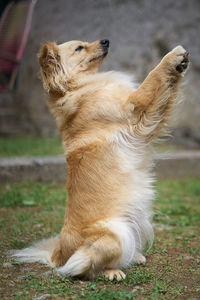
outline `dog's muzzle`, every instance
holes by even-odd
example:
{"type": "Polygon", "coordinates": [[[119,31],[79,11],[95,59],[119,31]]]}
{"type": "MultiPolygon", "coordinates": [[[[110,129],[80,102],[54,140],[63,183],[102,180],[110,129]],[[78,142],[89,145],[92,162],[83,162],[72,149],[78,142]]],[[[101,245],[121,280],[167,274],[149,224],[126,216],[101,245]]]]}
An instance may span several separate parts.
{"type": "Polygon", "coordinates": [[[108,50],[110,43],[108,39],[103,39],[105,40],[100,40],[100,43],[101,47],[105,53],[109,51],[108,50]]]}

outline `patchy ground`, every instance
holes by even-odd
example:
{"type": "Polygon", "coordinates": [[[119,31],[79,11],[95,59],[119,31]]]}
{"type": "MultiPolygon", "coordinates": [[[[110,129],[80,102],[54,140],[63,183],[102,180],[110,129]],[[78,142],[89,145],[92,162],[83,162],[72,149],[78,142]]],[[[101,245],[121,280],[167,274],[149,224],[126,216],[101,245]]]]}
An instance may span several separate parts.
{"type": "Polygon", "coordinates": [[[7,257],[7,251],[11,249],[18,249],[29,245],[31,241],[51,236],[59,231],[62,225],[65,209],[65,203],[66,193],[64,187],[53,184],[27,183],[0,185],[0,235],[1,259],[0,299],[117,299],[174,299],[185,299],[189,300],[200,299],[200,243],[199,239],[200,229],[200,182],[194,178],[182,181],[160,181],[157,185],[158,195],[154,205],[155,240],[152,248],[147,254],[147,265],[138,266],[134,265],[127,272],[127,278],[119,283],[115,281],[111,283],[107,280],[100,276],[93,282],[66,279],[55,276],[49,268],[39,264],[29,264],[19,263],[7,257]]]}

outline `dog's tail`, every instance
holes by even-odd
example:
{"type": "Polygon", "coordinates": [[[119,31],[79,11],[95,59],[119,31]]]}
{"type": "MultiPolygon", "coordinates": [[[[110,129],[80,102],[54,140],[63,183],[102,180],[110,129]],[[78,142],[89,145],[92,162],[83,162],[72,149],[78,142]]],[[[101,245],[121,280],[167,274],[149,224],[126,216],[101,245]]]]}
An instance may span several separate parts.
{"type": "MultiPolygon", "coordinates": [[[[105,260],[110,264],[115,264],[120,259],[121,255],[121,245],[117,236],[111,232],[108,233],[91,242],[87,242],[77,249],[67,261],[67,262],[60,267],[55,269],[56,275],[70,277],[79,276],[83,276],[87,278],[93,278],[98,271],[102,269],[105,265],[105,260]]],[[[28,248],[23,249],[15,252],[11,255],[17,260],[23,262],[40,262],[44,264],[50,265],[51,267],[55,268],[55,264],[52,262],[51,258],[55,248],[58,247],[59,249],[59,237],[55,237],[37,242],[28,248]]]]}
{"type": "Polygon", "coordinates": [[[24,262],[30,262],[28,263],[35,262],[41,262],[41,263],[49,265],[53,267],[53,265],[51,261],[51,256],[56,246],[59,245],[59,236],[55,236],[48,239],[44,239],[36,242],[29,247],[21,250],[11,251],[11,257],[12,257],[19,261],[24,262]]]}
{"type": "MultiPolygon", "coordinates": [[[[55,236],[48,239],[41,240],[34,243],[29,247],[24,249],[18,250],[11,250],[10,253],[11,257],[16,259],[17,261],[29,263],[38,262],[54,267],[52,260],[51,262],[51,257],[55,248],[59,245],[59,236],[55,236]]],[[[64,266],[56,269],[56,274],[63,276],[76,276],[82,274],[86,270],[88,270],[91,264],[90,258],[81,250],[77,250],[69,259],[64,266]]]]}
{"type": "Polygon", "coordinates": [[[90,272],[91,267],[92,263],[92,259],[91,255],[86,254],[84,250],[86,250],[85,249],[84,245],[81,250],[81,248],[76,251],[75,252],[68,260],[65,265],[56,269],[56,273],[61,276],[70,277],[78,276],[80,275],[82,276],[83,275],[88,278],[90,278],[94,275],[92,271],[90,272]]]}

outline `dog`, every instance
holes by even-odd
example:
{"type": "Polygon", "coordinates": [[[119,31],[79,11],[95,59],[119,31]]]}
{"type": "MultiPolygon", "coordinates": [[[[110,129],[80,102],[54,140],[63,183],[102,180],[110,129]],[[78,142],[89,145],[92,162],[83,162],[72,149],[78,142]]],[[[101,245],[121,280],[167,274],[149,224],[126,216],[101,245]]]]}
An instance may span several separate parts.
{"type": "Polygon", "coordinates": [[[117,72],[98,72],[100,66],[108,53],[109,47],[109,40],[105,39],[91,43],[79,41],[73,41],[58,45],[52,41],[43,45],[38,57],[41,70],[41,75],[44,88],[47,94],[49,109],[55,120],[63,141],[63,145],[68,167],[67,186],[68,196],[66,214],[60,236],[37,242],[30,247],[19,251],[13,255],[20,261],[31,262],[39,261],[52,266],[59,275],[71,277],[75,276],[89,278],[94,278],[99,272],[103,272],[106,278],[121,280],[127,277],[121,269],[129,267],[133,263],[145,263],[146,259],[143,255],[143,250],[147,243],[151,246],[153,241],[152,214],[152,201],[154,197],[152,163],[150,152],[152,141],[166,134],[170,124],[170,119],[176,105],[180,88],[180,82],[189,65],[189,54],[182,46],[178,46],[166,55],[161,61],[149,74],[141,85],[137,87],[128,75],[117,72]]]}

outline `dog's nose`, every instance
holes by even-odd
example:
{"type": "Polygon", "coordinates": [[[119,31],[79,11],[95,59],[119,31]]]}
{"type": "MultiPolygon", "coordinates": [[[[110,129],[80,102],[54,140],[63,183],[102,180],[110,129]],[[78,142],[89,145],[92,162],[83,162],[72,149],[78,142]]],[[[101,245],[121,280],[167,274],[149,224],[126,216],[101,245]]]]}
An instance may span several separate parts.
{"type": "Polygon", "coordinates": [[[104,39],[100,41],[100,45],[105,48],[108,48],[110,43],[108,39],[104,39]]]}

